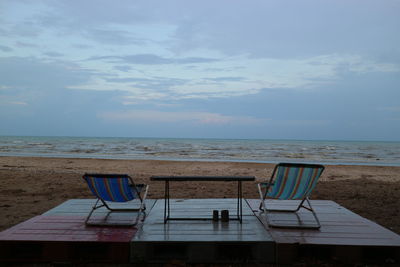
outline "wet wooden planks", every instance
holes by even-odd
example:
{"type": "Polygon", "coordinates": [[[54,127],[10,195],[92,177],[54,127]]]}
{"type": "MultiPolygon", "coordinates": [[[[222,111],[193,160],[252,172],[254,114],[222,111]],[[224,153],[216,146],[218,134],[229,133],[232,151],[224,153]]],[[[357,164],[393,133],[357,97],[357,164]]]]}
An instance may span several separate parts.
{"type": "Polygon", "coordinates": [[[84,223],[85,217],[79,216],[59,216],[39,215],[0,233],[0,241],[46,241],[81,242],[129,242],[138,229],[134,228],[121,227],[117,228],[103,227],[86,227],[84,223]]]}
{"type": "MultiPolygon", "coordinates": [[[[259,201],[253,200],[247,200],[253,210],[257,210],[255,214],[270,232],[276,242],[283,243],[317,244],[326,245],[358,245],[381,246],[400,246],[400,236],[381,226],[356,214],[332,201],[313,201],[313,206],[321,223],[321,228],[318,230],[285,229],[268,227],[264,214],[258,211],[258,207],[259,201]]],[[[278,219],[275,220],[289,221],[290,220],[296,221],[298,219],[292,214],[279,213],[274,213],[278,219]]],[[[270,207],[274,208],[291,207],[295,206],[295,202],[282,204],[278,201],[268,201],[270,207]]],[[[313,219],[308,211],[302,209],[300,213],[303,217],[311,221],[313,219]]]]}
{"type": "MultiPolygon", "coordinates": [[[[0,233],[0,262],[67,262],[74,263],[91,262],[136,263],[140,262],[161,263],[175,259],[196,263],[217,262],[291,263],[301,256],[320,255],[356,262],[373,257],[379,257],[377,262],[384,262],[386,258],[399,261],[400,236],[348,210],[334,202],[314,200],[312,202],[323,227],[318,230],[282,229],[268,227],[264,215],[258,211],[259,200],[247,200],[243,202],[243,224],[233,220],[226,222],[205,220],[195,221],[169,221],[163,224],[164,200],[148,200],[147,205],[148,216],[144,222],[136,227],[86,227],[83,222],[94,203],[94,199],[75,199],[66,202],[40,216],[35,217],[0,233]]],[[[171,199],[172,216],[212,218],[212,210],[229,210],[231,217],[236,213],[237,199],[171,199]]],[[[130,220],[134,214],[125,212],[108,214],[107,209],[96,211],[95,219],[102,220],[106,219],[111,222],[130,220]]],[[[274,220],[296,223],[299,217],[304,223],[313,223],[309,211],[302,210],[298,217],[284,213],[275,214],[274,220]]],[[[291,208],[297,204],[292,201],[269,201],[268,204],[275,208],[291,208]]]]}
{"type": "MultiPolygon", "coordinates": [[[[314,249],[317,247],[323,247],[327,250],[331,250],[332,257],[338,257],[338,252],[342,258],[353,258],[354,261],[370,256],[365,254],[375,254],[374,249],[379,250],[379,253],[388,257],[397,258],[400,253],[400,236],[381,226],[371,221],[356,214],[332,201],[313,200],[312,204],[321,223],[321,227],[319,230],[299,229],[289,229],[269,227],[264,213],[259,211],[259,200],[247,200],[249,205],[265,228],[271,235],[276,243],[277,253],[277,261],[283,260],[284,263],[291,257],[296,258],[301,250],[307,251],[307,248],[314,249]],[[292,251],[291,255],[287,254],[288,251],[292,251]],[[357,255],[358,259],[354,259],[354,255],[357,255]],[[381,253],[385,251],[389,253],[381,253]]],[[[298,218],[294,214],[273,212],[270,213],[276,222],[298,224],[298,218]]],[[[267,206],[272,209],[293,208],[297,205],[298,201],[267,200],[267,206]]],[[[303,209],[299,211],[299,216],[305,223],[311,223],[313,218],[309,211],[303,209]]]]}
{"type": "MultiPolygon", "coordinates": [[[[54,215],[60,216],[58,215],[65,216],[87,216],[96,201],[95,199],[71,199],[66,201],[60,205],[42,214],[45,215],[49,215],[56,216],[54,215]]],[[[139,203],[135,200],[131,202],[126,202],[114,204],[111,203],[110,205],[111,209],[112,207],[125,208],[123,207],[132,208],[139,208],[139,203]]],[[[156,201],[155,199],[146,199],[145,203],[148,211],[150,211],[156,201]]],[[[96,210],[94,214],[105,215],[110,212],[105,208],[103,207],[96,210]]],[[[132,212],[116,212],[121,216],[132,216],[132,212]]]]}
{"type": "MultiPolygon", "coordinates": [[[[274,243],[271,237],[254,215],[245,202],[243,202],[243,223],[231,220],[227,222],[205,220],[175,221],[168,221],[165,225],[163,219],[164,201],[157,201],[145,223],[132,240],[132,261],[134,262],[140,259],[150,262],[163,262],[174,259],[179,259],[189,263],[242,261],[249,262],[274,262],[274,243]]],[[[171,201],[171,211],[173,216],[190,218],[195,217],[212,218],[212,210],[229,210],[232,216],[236,211],[237,199],[176,199],[171,201]]]]}
{"type": "MultiPolygon", "coordinates": [[[[132,238],[140,225],[136,227],[98,227],[94,226],[86,227],[84,221],[95,200],[91,199],[76,199],[67,201],[43,214],[8,229],[0,233],[0,262],[105,262],[128,263],[130,259],[130,243],[132,238]]],[[[106,217],[107,222],[114,223],[131,221],[132,217],[136,216],[135,212],[125,213],[112,213],[109,217],[106,209],[99,209],[96,213],[95,219],[103,221],[106,217]]],[[[155,201],[149,200],[149,211],[155,201]]]]}

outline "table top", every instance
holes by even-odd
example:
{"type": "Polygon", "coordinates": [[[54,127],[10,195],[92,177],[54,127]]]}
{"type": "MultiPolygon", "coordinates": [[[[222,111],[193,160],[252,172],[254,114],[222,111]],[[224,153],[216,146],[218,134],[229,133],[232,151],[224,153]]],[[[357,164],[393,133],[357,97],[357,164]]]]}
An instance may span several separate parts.
{"type": "Polygon", "coordinates": [[[255,176],[151,176],[150,180],[157,181],[255,181],[255,176]]]}

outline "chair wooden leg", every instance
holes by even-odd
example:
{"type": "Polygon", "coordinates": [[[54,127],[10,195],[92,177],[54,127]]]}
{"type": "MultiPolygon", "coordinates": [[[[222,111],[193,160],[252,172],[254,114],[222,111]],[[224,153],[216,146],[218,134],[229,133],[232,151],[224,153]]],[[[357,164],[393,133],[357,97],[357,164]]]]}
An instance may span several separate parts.
{"type": "Polygon", "coordinates": [[[319,229],[321,226],[320,222],[315,211],[312,206],[310,201],[308,197],[307,197],[303,199],[302,200],[296,209],[289,210],[281,209],[267,209],[266,207],[265,200],[262,200],[262,203],[260,203],[260,207],[262,204],[263,208],[263,212],[265,212],[268,225],[272,227],[289,228],[298,228],[319,229]],[[302,208],[303,208],[311,212],[317,224],[316,226],[289,226],[285,225],[285,226],[276,225],[270,222],[268,215],[269,212],[290,212],[298,214],[296,213],[302,208]],[[308,207],[304,205],[305,201],[308,205],[308,207]]]}
{"type": "Polygon", "coordinates": [[[264,212],[266,212],[265,198],[261,188],[261,186],[262,185],[258,184],[258,190],[260,198],[260,202],[259,209],[263,211],[264,212]]]}
{"type": "Polygon", "coordinates": [[[100,207],[102,206],[97,207],[97,205],[100,200],[101,199],[97,199],[97,200],[92,208],[92,209],[88,215],[85,221],[85,225],[89,225],[89,224],[88,222],[91,216],[94,211],[95,210],[100,207]]]}
{"type": "Polygon", "coordinates": [[[308,197],[307,196],[306,200],[310,208],[310,210],[312,213],[318,225],[318,228],[322,227],[321,226],[320,222],[316,214],[315,210],[314,210],[308,197]]]}
{"type": "Polygon", "coordinates": [[[139,196],[140,204],[139,208],[112,208],[112,206],[109,206],[105,200],[98,198],[85,220],[85,225],[101,225],[106,226],[104,225],[113,226],[133,226],[137,224],[139,219],[143,212],[143,217],[142,222],[146,217],[146,206],[145,201],[147,197],[149,185],[146,185],[144,192],[141,190],[143,193],[143,197],[139,196]],[[133,212],[137,211],[138,212],[136,218],[132,223],[126,224],[108,224],[104,222],[105,223],[90,223],[89,221],[95,210],[102,207],[105,207],[109,212],[106,217],[107,218],[111,213],[112,212],[133,212]],[[100,200],[103,203],[100,205],[98,205],[100,200]]]}
{"type": "Polygon", "coordinates": [[[142,213],[143,213],[143,216],[142,221],[144,221],[146,217],[146,211],[145,213],[146,208],[145,201],[146,200],[148,191],[149,185],[146,185],[146,187],[145,191],[143,195],[142,202],[141,202],[139,214],[142,213]]]}

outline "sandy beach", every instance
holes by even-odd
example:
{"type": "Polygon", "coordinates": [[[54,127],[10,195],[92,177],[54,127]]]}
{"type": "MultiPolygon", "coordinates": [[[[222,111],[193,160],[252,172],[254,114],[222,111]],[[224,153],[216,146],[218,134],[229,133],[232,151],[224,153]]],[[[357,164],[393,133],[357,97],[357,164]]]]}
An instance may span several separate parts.
{"type": "MultiPolygon", "coordinates": [[[[258,198],[256,183],[265,179],[270,176],[274,165],[270,164],[239,162],[164,161],[152,160],[131,160],[87,159],[23,157],[0,157],[0,213],[0,230],[3,230],[44,212],[69,199],[76,198],[93,198],[81,177],[86,172],[119,173],[126,173],[135,178],[138,182],[150,184],[149,198],[163,198],[163,183],[150,181],[150,176],[155,175],[253,175],[257,177],[257,182],[244,184],[244,197],[249,198],[258,198]]],[[[357,213],[395,232],[400,234],[400,167],[373,166],[325,165],[326,169],[311,199],[319,199],[332,200],[357,213]]],[[[236,189],[235,185],[231,183],[192,183],[171,185],[171,193],[173,198],[202,198],[235,197],[236,189]],[[186,188],[178,191],[177,186],[186,188]]]]}

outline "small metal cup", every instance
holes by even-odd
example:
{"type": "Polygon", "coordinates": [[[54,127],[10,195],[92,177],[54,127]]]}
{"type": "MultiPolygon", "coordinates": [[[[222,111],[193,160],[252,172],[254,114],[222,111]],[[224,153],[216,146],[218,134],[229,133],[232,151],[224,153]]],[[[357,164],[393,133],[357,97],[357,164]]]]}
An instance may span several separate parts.
{"type": "Polygon", "coordinates": [[[221,221],[224,222],[228,222],[229,220],[229,210],[222,210],[221,213],[221,221]]]}
{"type": "Polygon", "coordinates": [[[212,216],[213,221],[218,221],[219,219],[219,211],[217,210],[213,210],[213,218],[212,216]]]}

